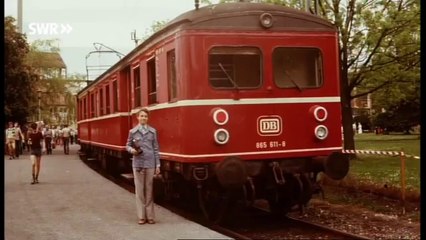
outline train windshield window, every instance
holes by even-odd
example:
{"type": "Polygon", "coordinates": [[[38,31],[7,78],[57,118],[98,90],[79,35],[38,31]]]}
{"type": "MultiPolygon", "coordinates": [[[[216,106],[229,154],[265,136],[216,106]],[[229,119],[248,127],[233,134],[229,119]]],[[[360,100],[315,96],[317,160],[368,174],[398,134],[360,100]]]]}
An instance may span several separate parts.
{"type": "Polygon", "coordinates": [[[260,86],[261,82],[261,53],[259,49],[254,47],[213,47],[209,53],[209,80],[211,85],[215,88],[229,89],[242,88],[255,88],[260,86]]]}
{"type": "Polygon", "coordinates": [[[273,62],[274,80],[277,86],[283,88],[297,88],[301,91],[306,88],[316,88],[321,86],[323,81],[322,57],[319,49],[313,48],[299,48],[279,47],[274,50],[273,55],[273,62]]]}

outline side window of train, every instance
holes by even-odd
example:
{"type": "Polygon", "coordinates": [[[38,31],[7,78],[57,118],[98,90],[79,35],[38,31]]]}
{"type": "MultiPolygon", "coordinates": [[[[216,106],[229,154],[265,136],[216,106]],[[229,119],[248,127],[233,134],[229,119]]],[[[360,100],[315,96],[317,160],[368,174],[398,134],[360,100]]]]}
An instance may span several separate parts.
{"type": "Polygon", "coordinates": [[[283,88],[297,88],[301,91],[305,88],[317,88],[321,86],[323,82],[323,71],[322,56],[320,50],[315,48],[300,48],[280,47],[273,50],[273,66],[274,80],[277,86],[283,88]]]}
{"type": "Polygon", "coordinates": [[[95,116],[95,95],[93,92],[90,96],[90,118],[96,117],[95,116]]]}
{"type": "Polygon", "coordinates": [[[155,57],[154,57],[148,61],[147,60],[147,64],[148,84],[148,104],[152,104],[157,103],[157,99],[156,82],[156,68],[155,57]]]}
{"type": "Polygon", "coordinates": [[[133,81],[134,87],[134,101],[135,99],[134,105],[135,103],[134,107],[138,107],[141,106],[141,89],[140,72],[140,68],[139,66],[133,69],[133,77],[134,83],[133,81]]]}
{"type": "Polygon", "coordinates": [[[113,111],[112,111],[113,113],[118,112],[118,93],[117,80],[114,80],[113,83],[113,111]]]}
{"type": "Polygon", "coordinates": [[[84,97],[83,102],[83,119],[85,119],[89,118],[87,103],[88,95],[84,97]]]}
{"type": "Polygon", "coordinates": [[[175,50],[171,50],[167,52],[167,71],[168,81],[169,87],[168,85],[169,93],[169,101],[177,98],[177,86],[176,73],[175,50]]]}
{"type": "Polygon", "coordinates": [[[209,61],[208,65],[209,81],[212,86],[217,89],[256,88],[260,87],[262,80],[262,61],[261,63],[262,54],[258,47],[214,47],[209,52],[209,61]]]}
{"type": "Polygon", "coordinates": [[[97,89],[95,93],[95,117],[97,117],[101,116],[101,95],[99,89],[97,89]]]}
{"type": "Polygon", "coordinates": [[[104,96],[103,91],[104,93],[103,89],[104,91],[103,87],[99,89],[99,116],[105,115],[104,114],[104,96]]]}
{"type": "Polygon", "coordinates": [[[109,84],[105,86],[105,114],[109,114],[111,113],[110,100],[110,86],[109,84]]]}

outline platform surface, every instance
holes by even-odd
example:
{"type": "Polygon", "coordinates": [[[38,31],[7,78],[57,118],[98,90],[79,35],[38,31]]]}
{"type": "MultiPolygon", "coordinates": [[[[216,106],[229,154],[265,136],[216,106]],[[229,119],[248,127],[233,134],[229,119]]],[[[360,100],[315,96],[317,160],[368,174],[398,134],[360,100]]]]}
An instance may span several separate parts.
{"type": "Polygon", "coordinates": [[[39,179],[40,183],[31,185],[31,164],[28,153],[23,154],[17,159],[9,160],[8,156],[4,156],[5,176],[5,239],[10,240],[96,240],[101,239],[105,240],[160,239],[228,239],[230,238],[177,215],[155,204],[156,224],[137,225],[137,220],[134,194],[122,188],[98,174],[83,163],[77,155],[78,145],[71,145],[69,155],[65,155],[59,145],[54,151],[52,155],[43,155],[39,179]]]}

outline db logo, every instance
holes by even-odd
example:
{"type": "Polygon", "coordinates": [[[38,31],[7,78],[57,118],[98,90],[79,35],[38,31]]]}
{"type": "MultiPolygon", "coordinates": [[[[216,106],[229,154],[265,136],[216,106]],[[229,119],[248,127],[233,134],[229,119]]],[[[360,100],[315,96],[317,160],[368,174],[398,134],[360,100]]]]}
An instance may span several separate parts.
{"type": "Polygon", "coordinates": [[[257,121],[257,125],[258,133],[259,135],[263,135],[272,136],[281,134],[282,130],[282,120],[280,116],[274,115],[272,116],[260,116],[257,121]]]}

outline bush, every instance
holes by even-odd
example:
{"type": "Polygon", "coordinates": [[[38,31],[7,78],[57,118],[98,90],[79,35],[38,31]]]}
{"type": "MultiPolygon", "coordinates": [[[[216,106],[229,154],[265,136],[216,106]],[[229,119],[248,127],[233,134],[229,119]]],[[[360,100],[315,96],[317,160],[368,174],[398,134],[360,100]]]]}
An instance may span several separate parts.
{"type": "Polygon", "coordinates": [[[420,122],[420,104],[416,101],[412,101],[402,100],[397,104],[390,107],[388,111],[377,114],[373,121],[374,125],[383,129],[385,129],[385,133],[392,132],[404,132],[409,135],[411,128],[419,124],[420,122]]]}

